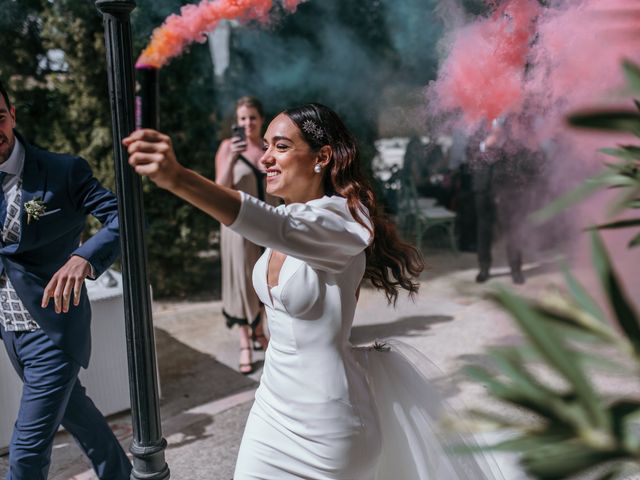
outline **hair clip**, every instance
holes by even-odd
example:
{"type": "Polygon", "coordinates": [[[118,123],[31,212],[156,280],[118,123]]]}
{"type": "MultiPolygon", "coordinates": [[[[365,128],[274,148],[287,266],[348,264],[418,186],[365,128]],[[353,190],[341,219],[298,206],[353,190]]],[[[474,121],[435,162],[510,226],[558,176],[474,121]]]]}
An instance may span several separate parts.
{"type": "Polygon", "coordinates": [[[321,142],[324,136],[324,131],[312,120],[308,119],[303,122],[302,126],[302,130],[306,133],[312,136],[317,142],[321,142]]]}

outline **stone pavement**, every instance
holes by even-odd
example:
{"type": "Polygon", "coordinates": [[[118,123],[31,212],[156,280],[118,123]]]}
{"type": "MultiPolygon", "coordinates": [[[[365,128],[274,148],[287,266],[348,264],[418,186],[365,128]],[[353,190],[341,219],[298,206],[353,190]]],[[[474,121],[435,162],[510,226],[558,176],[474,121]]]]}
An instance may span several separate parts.
{"type": "MultiPolygon", "coordinates": [[[[230,480],[245,420],[249,410],[260,372],[247,377],[237,372],[238,344],[235,330],[229,331],[224,325],[219,301],[196,303],[157,303],[154,307],[159,366],[161,377],[163,432],[169,443],[166,455],[174,479],[230,480]]],[[[367,288],[362,290],[352,333],[353,343],[367,343],[379,338],[393,337],[412,345],[430,358],[442,371],[442,377],[436,380],[444,387],[451,402],[468,406],[486,405],[483,388],[467,381],[456,372],[462,365],[486,362],[485,348],[489,345],[513,343],[519,338],[509,319],[483,296],[498,282],[511,284],[507,269],[495,269],[495,275],[487,284],[479,285],[474,282],[476,263],[474,254],[463,253],[456,256],[439,250],[435,255],[426,254],[430,267],[423,276],[420,293],[413,303],[403,296],[395,309],[387,305],[383,295],[367,288]]],[[[78,448],[66,433],[60,433],[56,440],[50,478],[54,480],[89,480],[94,478],[78,448]]],[[[537,264],[526,268],[527,283],[515,289],[534,295],[561,281],[551,265],[537,264]]],[[[110,417],[110,421],[126,448],[130,441],[131,425],[127,413],[110,417]]],[[[7,457],[0,459],[0,479],[5,475],[7,457]]],[[[506,480],[522,479],[520,475],[514,475],[506,480]]],[[[255,356],[261,362],[262,352],[255,356]]]]}

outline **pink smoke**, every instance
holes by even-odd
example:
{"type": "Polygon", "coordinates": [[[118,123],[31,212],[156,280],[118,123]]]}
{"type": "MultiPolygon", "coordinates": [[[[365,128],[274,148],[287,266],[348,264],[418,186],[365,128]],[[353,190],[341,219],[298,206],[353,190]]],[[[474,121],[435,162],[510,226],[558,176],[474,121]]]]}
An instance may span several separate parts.
{"type": "Polygon", "coordinates": [[[524,97],[523,86],[524,72],[532,36],[534,32],[534,21],[541,8],[536,0],[514,0],[497,9],[491,16],[466,25],[455,32],[449,55],[442,64],[438,80],[431,89],[436,102],[435,107],[440,110],[460,110],[463,114],[465,122],[474,123],[482,119],[492,119],[520,108],[524,97]]]}
{"type": "Polygon", "coordinates": [[[505,0],[489,17],[481,17],[451,32],[451,46],[446,59],[442,62],[437,80],[430,85],[427,94],[432,115],[458,115],[458,125],[471,133],[483,122],[488,122],[497,117],[524,113],[535,120],[535,131],[531,131],[531,122],[521,130],[528,136],[534,134],[541,144],[562,132],[566,133],[565,118],[569,112],[591,106],[609,104],[624,83],[620,64],[622,59],[640,60],[640,18],[637,0],[564,0],[544,9],[534,0],[505,0]]]}
{"type": "MultiPolygon", "coordinates": [[[[602,169],[603,162],[613,160],[597,152],[598,148],[638,142],[636,137],[579,131],[567,126],[566,116],[575,111],[612,106],[635,108],[624,88],[625,82],[620,62],[625,58],[640,64],[640,3],[636,0],[556,0],[547,8],[527,0],[486,1],[494,6],[492,15],[475,18],[472,22],[457,22],[449,34],[450,44],[446,58],[442,61],[437,80],[428,85],[427,96],[429,114],[447,128],[458,127],[470,135],[499,116],[507,119],[509,140],[531,150],[543,152],[543,177],[532,180],[538,208],[573,188],[585,177],[602,169]]],[[[544,237],[573,239],[566,250],[575,255],[577,264],[590,264],[588,249],[584,247],[589,238],[581,233],[581,228],[602,222],[607,208],[606,196],[600,194],[563,217],[543,226],[529,225],[528,241],[542,245],[544,237]]],[[[625,245],[633,231],[618,231],[604,235],[627,285],[637,285],[640,249],[628,250],[625,245]]]]}
{"type": "Polygon", "coordinates": [[[295,12],[297,8],[297,7],[301,2],[301,0],[283,0],[283,5],[285,9],[291,12],[295,12]]]}
{"type": "MultiPolygon", "coordinates": [[[[206,33],[213,31],[221,20],[239,20],[244,22],[253,21],[266,22],[273,7],[273,0],[220,0],[214,1],[202,0],[198,5],[186,5],[181,8],[180,15],[171,15],[167,18],[162,26],[154,30],[150,43],[142,53],[137,62],[138,66],[142,65],[160,68],[166,64],[170,59],[179,55],[190,43],[206,41],[206,33]]],[[[305,0],[283,0],[282,5],[288,12],[294,12],[299,4],[305,0]]]]}

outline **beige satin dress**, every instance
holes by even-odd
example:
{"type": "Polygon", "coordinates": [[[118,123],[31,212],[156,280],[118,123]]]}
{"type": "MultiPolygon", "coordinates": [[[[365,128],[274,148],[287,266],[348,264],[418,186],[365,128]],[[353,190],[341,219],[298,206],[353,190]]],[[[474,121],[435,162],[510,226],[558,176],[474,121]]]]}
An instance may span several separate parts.
{"type": "MultiPolygon", "coordinates": [[[[235,324],[250,324],[257,319],[261,308],[261,303],[254,289],[252,282],[252,272],[255,264],[262,253],[261,248],[221,224],[221,236],[220,240],[221,252],[222,300],[227,326],[231,327],[235,324]]],[[[237,161],[234,167],[232,188],[245,192],[253,196],[257,196],[257,179],[252,170],[243,161],[237,161]]]]}

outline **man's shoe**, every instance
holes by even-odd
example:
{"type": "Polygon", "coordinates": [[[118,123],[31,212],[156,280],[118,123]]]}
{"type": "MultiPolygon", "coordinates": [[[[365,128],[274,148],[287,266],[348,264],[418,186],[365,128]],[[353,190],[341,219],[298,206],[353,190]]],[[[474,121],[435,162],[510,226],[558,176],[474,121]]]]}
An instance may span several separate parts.
{"type": "Polygon", "coordinates": [[[484,270],[480,270],[476,277],[476,282],[478,283],[482,283],[486,282],[489,278],[490,277],[489,272],[490,271],[484,270]]]}
{"type": "Polygon", "coordinates": [[[521,285],[525,283],[525,278],[522,272],[518,271],[516,272],[512,272],[511,274],[514,285],[515,284],[521,285]]]}

